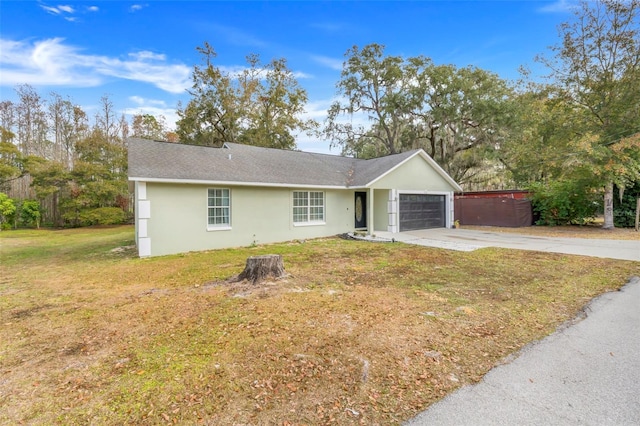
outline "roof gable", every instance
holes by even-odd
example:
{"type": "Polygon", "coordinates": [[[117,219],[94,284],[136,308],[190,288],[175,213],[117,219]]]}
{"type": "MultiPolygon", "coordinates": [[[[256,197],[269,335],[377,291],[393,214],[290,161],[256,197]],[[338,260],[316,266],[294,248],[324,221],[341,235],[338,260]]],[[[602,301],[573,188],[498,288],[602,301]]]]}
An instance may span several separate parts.
{"type": "Polygon", "coordinates": [[[454,189],[454,191],[461,191],[462,189],[446,172],[445,170],[441,168],[439,164],[422,149],[409,151],[407,156],[399,162],[382,173],[369,182],[366,186],[370,186],[382,179],[415,157],[419,157],[424,161],[454,189]]]}
{"type": "Polygon", "coordinates": [[[265,148],[226,142],[222,148],[208,147],[166,142],[161,142],[131,137],[128,141],[129,149],[129,180],[205,182],[273,186],[346,187],[366,187],[395,169],[414,156],[420,155],[452,184],[453,188],[460,188],[423,150],[414,150],[399,154],[367,160],[333,155],[265,148]]]}

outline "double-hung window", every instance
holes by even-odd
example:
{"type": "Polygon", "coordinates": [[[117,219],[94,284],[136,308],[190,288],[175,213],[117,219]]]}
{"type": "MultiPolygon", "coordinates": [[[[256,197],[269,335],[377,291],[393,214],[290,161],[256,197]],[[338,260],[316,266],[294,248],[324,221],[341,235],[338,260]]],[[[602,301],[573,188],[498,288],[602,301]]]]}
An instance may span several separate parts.
{"type": "Polygon", "coordinates": [[[230,219],[230,189],[220,188],[208,188],[208,228],[228,228],[231,226],[230,219]]]}
{"type": "Polygon", "coordinates": [[[294,224],[303,224],[324,223],[325,219],[325,201],[324,192],[318,191],[293,191],[293,220],[294,224]]]}

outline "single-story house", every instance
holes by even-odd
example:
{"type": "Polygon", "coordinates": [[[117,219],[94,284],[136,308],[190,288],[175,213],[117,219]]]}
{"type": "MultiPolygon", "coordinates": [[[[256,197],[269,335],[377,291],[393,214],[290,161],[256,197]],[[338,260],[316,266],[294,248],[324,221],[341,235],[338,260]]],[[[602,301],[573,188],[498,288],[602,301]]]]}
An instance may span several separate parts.
{"type": "Polygon", "coordinates": [[[227,143],[222,147],[207,147],[130,138],[128,142],[128,172],[135,191],[135,228],[138,251],[141,257],[322,237],[360,230],[373,234],[377,231],[399,232],[418,229],[452,226],[454,211],[454,192],[462,190],[458,184],[430,157],[422,150],[414,150],[394,155],[367,160],[324,154],[274,149],[227,143]]]}

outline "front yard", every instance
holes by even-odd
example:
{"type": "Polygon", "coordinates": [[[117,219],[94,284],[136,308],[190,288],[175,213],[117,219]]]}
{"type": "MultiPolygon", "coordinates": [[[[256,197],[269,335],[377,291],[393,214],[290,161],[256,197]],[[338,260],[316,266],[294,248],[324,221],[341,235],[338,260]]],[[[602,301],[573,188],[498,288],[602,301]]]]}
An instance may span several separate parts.
{"type": "Polygon", "coordinates": [[[394,424],[402,422],[461,385],[478,381],[493,365],[528,343],[549,334],[564,321],[572,319],[586,302],[597,294],[623,286],[632,275],[640,275],[640,263],[487,248],[468,253],[388,243],[368,243],[335,238],[144,259],[135,258],[132,227],[0,232],[0,423],[5,424],[314,424],[394,424]],[[288,278],[259,285],[226,284],[224,280],[242,271],[247,256],[272,253],[283,255],[288,278]]]}

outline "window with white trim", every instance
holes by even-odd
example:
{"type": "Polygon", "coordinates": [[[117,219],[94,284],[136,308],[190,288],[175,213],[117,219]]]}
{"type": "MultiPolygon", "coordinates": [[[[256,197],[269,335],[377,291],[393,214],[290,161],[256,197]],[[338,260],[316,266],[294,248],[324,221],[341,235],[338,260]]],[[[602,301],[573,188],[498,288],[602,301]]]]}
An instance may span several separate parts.
{"type": "Polygon", "coordinates": [[[325,211],[324,192],[320,191],[293,191],[293,221],[295,224],[312,223],[323,223],[325,220],[325,211]]]}
{"type": "Polygon", "coordinates": [[[208,228],[226,227],[224,228],[230,227],[230,189],[222,188],[208,188],[208,228]]]}

